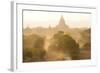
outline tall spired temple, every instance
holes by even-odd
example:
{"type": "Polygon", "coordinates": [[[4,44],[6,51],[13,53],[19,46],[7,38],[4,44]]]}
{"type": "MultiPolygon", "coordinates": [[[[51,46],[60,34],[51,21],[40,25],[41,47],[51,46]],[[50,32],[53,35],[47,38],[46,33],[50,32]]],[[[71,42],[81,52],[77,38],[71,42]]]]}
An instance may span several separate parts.
{"type": "Polygon", "coordinates": [[[62,15],[58,24],[55,28],[58,28],[56,29],[64,31],[69,28],[67,27],[69,26],[67,26],[65,21],[62,15]]]}
{"type": "MultiPolygon", "coordinates": [[[[49,26],[48,28],[39,27],[33,28],[29,28],[29,27],[24,29],[24,34],[29,34],[27,35],[32,34],[37,34],[41,36],[53,35],[59,31],[67,32],[65,31],[67,31],[69,27],[67,26],[63,16],[61,16],[60,20],[59,20],[57,25],[54,27],[49,26]],[[29,31],[29,29],[30,29],[30,30],[29,31]]],[[[48,22],[48,24],[49,24],[49,23],[48,22]]]]}

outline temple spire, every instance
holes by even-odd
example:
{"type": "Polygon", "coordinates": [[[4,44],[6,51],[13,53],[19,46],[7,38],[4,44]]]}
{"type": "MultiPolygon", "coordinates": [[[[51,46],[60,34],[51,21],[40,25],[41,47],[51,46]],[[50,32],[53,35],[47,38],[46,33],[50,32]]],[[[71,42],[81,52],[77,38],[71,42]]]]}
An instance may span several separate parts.
{"type": "Polygon", "coordinates": [[[65,21],[62,15],[61,14],[60,22],[59,20],[59,25],[65,25],[65,21]]]}
{"type": "Polygon", "coordinates": [[[53,28],[51,26],[51,25],[49,25],[49,29],[53,28]]]}
{"type": "Polygon", "coordinates": [[[63,16],[62,14],[61,17],[57,26],[56,27],[60,29],[68,28],[68,26],[67,26],[63,16]]]}

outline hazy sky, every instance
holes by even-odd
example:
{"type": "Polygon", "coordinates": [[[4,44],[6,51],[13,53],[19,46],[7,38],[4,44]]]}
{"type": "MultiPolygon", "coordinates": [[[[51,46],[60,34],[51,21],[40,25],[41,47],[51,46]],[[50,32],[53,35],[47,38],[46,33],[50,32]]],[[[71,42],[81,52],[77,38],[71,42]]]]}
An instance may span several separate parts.
{"type": "Polygon", "coordinates": [[[69,27],[90,27],[91,23],[91,14],[77,13],[69,13],[65,12],[67,13],[59,12],[52,12],[38,11],[24,11],[23,14],[23,24],[24,28],[28,26],[32,28],[33,27],[48,27],[50,25],[52,27],[56,26],[59,22],[61,16],[62,14],[64,18],[66,23],[69,27]]]}

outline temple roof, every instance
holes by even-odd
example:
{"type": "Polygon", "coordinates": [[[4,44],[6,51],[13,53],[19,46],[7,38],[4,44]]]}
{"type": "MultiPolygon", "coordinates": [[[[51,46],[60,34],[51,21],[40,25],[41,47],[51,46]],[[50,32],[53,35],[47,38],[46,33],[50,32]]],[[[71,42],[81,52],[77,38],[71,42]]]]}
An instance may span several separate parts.
{"type": "Polygon", "coordinates": [[[57,26],[55,27],[60,28],[68,28],[68,26],[67,26],[63,16],[62,15],[57,26]]]}

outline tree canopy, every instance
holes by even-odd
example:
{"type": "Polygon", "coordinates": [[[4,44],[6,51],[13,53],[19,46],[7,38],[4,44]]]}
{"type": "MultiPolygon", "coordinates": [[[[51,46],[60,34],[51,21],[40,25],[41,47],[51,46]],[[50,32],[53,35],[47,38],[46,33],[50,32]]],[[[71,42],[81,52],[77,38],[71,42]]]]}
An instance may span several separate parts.
{"type": "Polygon", "coordinates": [[[32,61],[30,62],[36,61],[40,61],[44,60],[45,53],[44,46],[44,38],[34,34],[28,36],[24,36],[23,45],[24,43],[23,48],[23,61],[25,62],[29,62],[32,61]]]}
{"type": "Polygon", "coordinates": [[[60,51],[61,51],[65,54],[69,53],[71,56],[71,58],[75,60],[78,59],[79,51],[79,46],[73,38],[66,34],[63,33],[65,32],[60,31],[56,34],[55,34],[51,40],[50,46],[49,47],[49,51],[57,51],[55,52],[60,51]]]}

